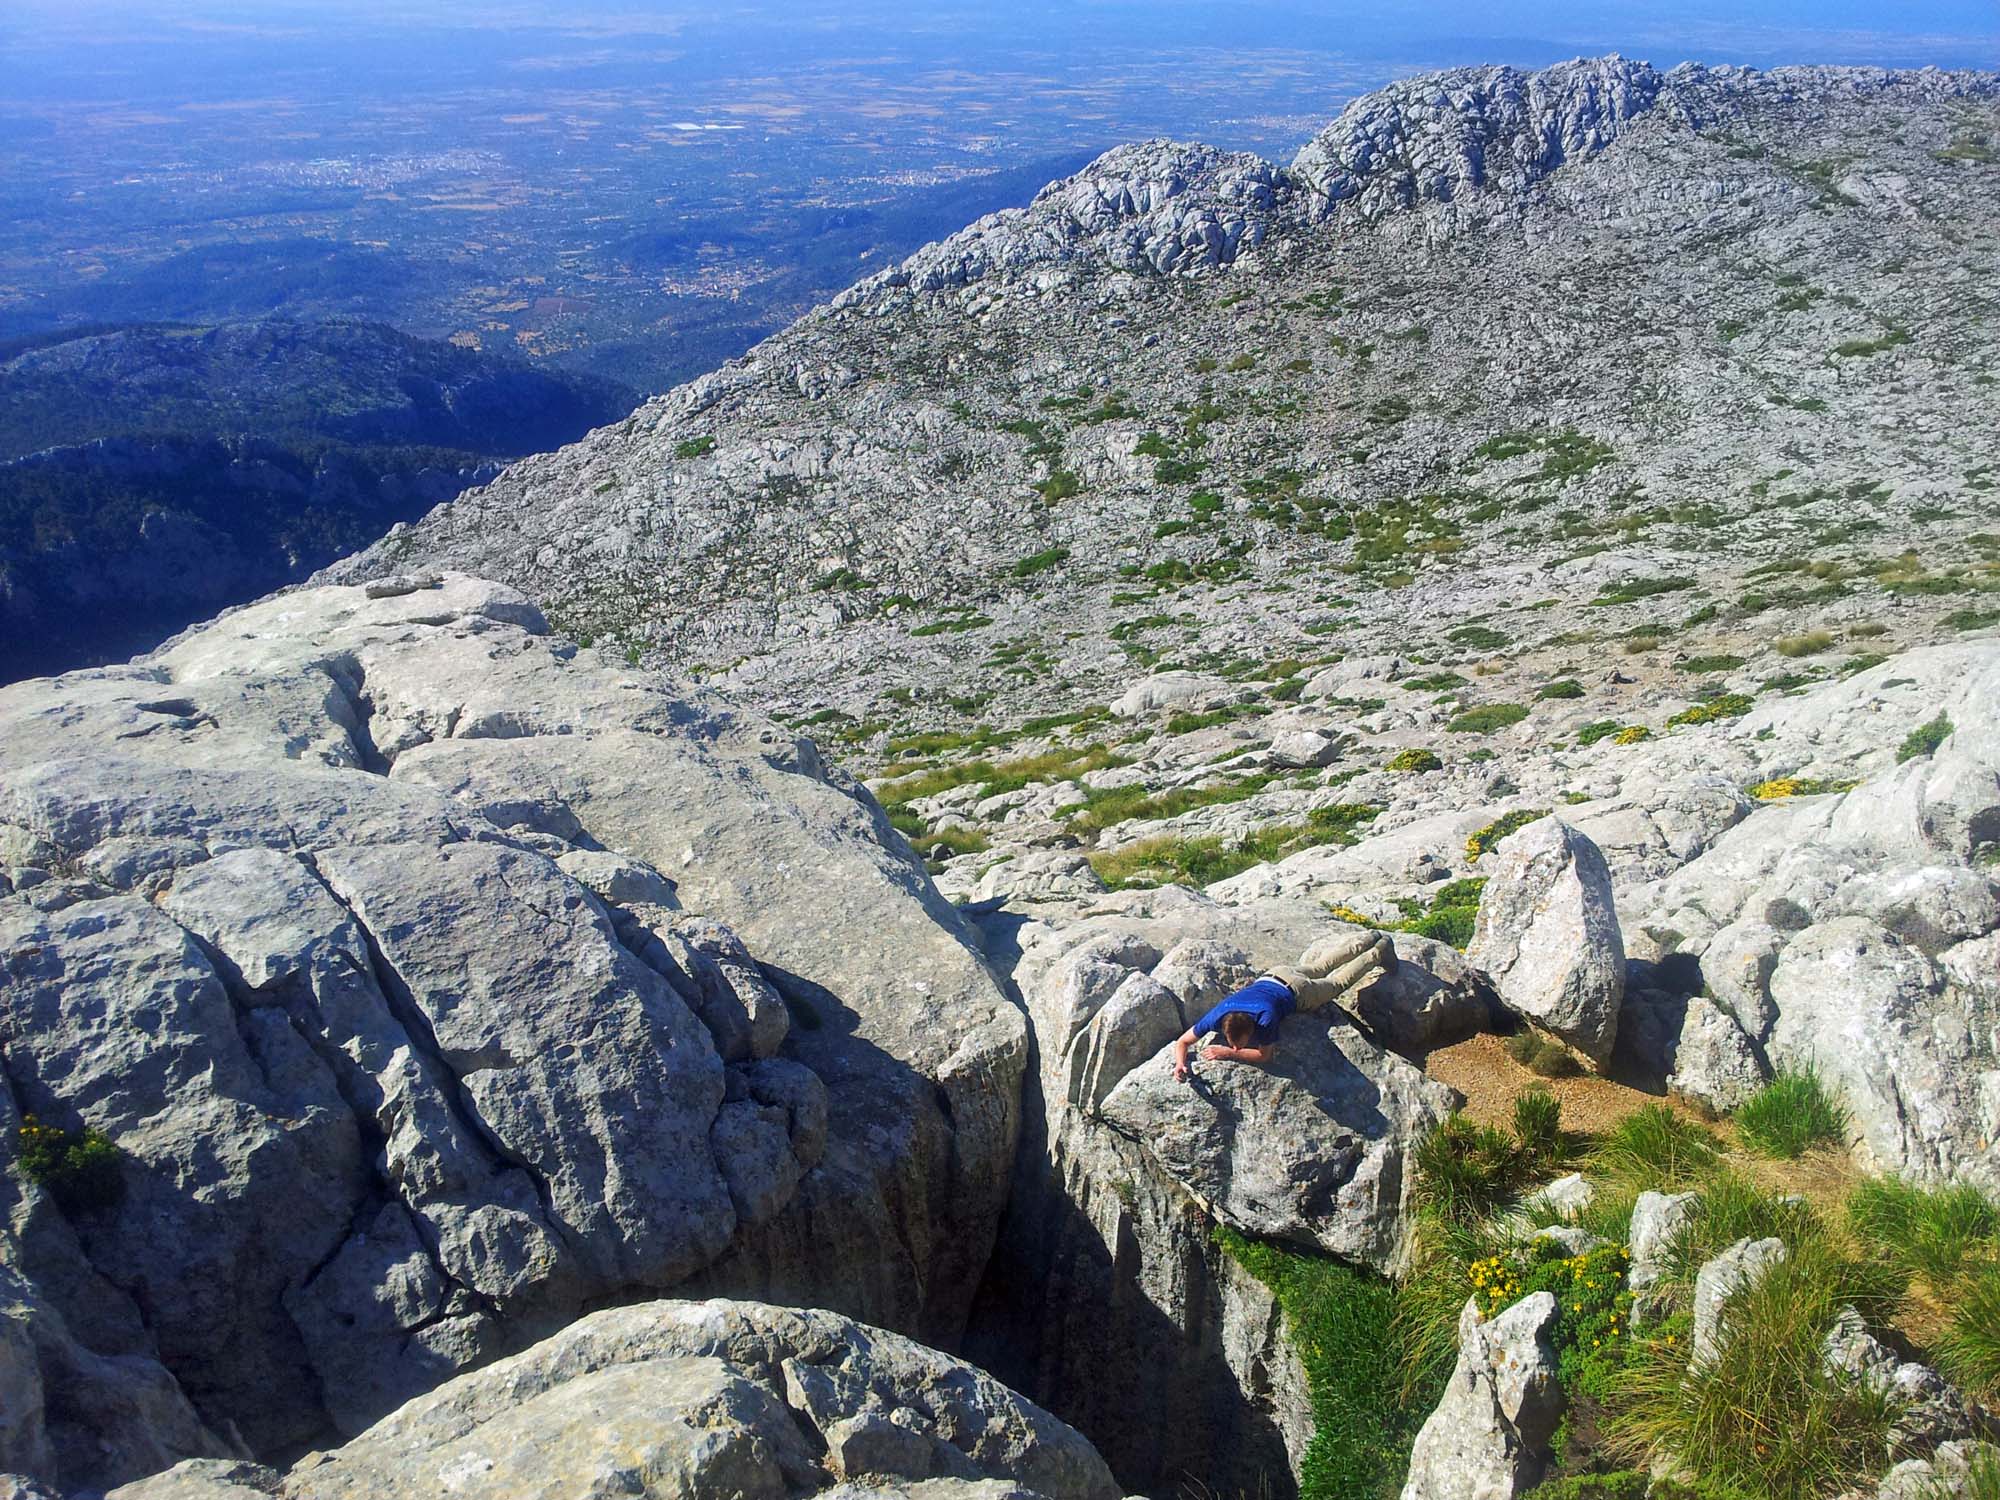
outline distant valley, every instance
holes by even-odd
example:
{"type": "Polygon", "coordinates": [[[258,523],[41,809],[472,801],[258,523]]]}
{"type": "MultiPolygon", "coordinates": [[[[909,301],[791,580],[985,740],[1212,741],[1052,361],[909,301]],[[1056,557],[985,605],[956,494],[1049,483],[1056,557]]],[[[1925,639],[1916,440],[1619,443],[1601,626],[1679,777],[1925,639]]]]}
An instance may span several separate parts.
{"type": "Polygon", "coordinates": [[[147,325],[100,327],[0,344],[0,681],[123,658],[212,613],[295,580],[497,473],[501,461],[560,445],[626,414],[638,397],[611,381],[526,366],[366,323],[266,321],[206,327],[147,325]]]}

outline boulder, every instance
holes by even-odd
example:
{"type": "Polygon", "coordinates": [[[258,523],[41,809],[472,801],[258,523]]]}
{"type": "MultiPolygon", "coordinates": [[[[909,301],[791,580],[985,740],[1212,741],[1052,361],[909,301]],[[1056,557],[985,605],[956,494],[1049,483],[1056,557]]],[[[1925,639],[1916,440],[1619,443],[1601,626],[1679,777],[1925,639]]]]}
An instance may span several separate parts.
{"type": "Polygon", "coordinates": [[[1079,1434],[975,1368],[896,1335],[827,1313],[716,1300],[638,1304],[592,1314],[530,1349],[415,1399],[342,1447],[307,1456],[273,1484],[269,1472],[192,1463],[115,1492],[118,1500],[245,1500],[256,1494],[295,1500],[428,1500],[439,1495],[482,1497],[621,1495],[671,1500],[706,1494],[772,1500],[815,1494],[936,1495],[970,1499],[1011,1494],[1033,1500],[1116,1500],[1121,1493],[1099,1455],[1079,1434]]]}
{"type": "Polygon", "coordinates": [[[1449,1114],[1456,1096],[1400,1058],[1372,1044],[1336,1012],[1297,1013],[1285,1023],[1276,1057],[1266,1066],[1229,1061],[1197,1063],[1190,1082],[1174,1080],[1171,1049],[1163,1049],[1124,1078],[1101,1104],[1103,1119],[1141,1148],[1163,1173],[1220,1220],[1248,1234],[1281,1239],[1389,1270],[1399,1267],[1405,1254],[1405,1210],[1411,1187],[1408,1159],[1415,1141],[1449,1114]]]}
{"type": "Polygon", "coordinates": [[[414,592],[313,588],[248,606],[179,638],[147,662],[0,688],[0,851],[89,872],[0,897],[0,1035],[10,1062],[5,1106],[109,1134],[125,1160],[126,1198],[116,1209],[70,1216],[44,1201],[26,1269],[86,1355],[146,1360],[187,1414],[175,1438],[152,1441],[136,1417],[127,1451],[159,1460],[233,1454],[198,1435],[235,1430],[260,1454],[353,1432],[449,1376],[507,1353],[585,1305],[680,1288],[766,1292],[956,1339],[995,1234],[1014,1156],[1027,1027],[987,971],[970,933],[860,785],[825,767],[811,743],[574,651],[511,589],[451,574],[414,592]]]}
{"type": "Polygon", "coordinates": [[[1490,1320],[1482,1319],[1476,1298],[1468,1302],[1459,1319],[1459,1353],[1446,1392],[1417,1435],[1401,1500],[1512,1500],[1539,1482],[1563,1403],[1555,1353],[1549,1342],[1559,1313],[1554,1295],[1543,1290],[1523,1298],[1490,1320]]]}
{"type": "Polygon", "coordinates": [[[1888,1437],[1888,1456],[1897,1459],[1925,1454],[1951,1442],[2000,1431],[1998,1424],[1933,1368],[1901,1358],[1869,1332],[1857,1310],[1844,1307],[1825,1339],[1825,1365],[1830,1371],[1859,1382],[1888,1400],[1895,1414],[1888,1437]]]}
{"type": "Polygon", "coordinates": [[[1134,1069],[1182,1033],[1190,1021],[1178,997],[1155,977],[1136,971],[1129,975],[1074,1041],[1069,1065],[1070,1103],[1087,1112],[1097,1113],[1112,1090],[1134,1069]]]}
{"type": "Polygon", "coordinates": [[[1619,1037],[1620,1064],[1631,1078],[1692,1101],[1718,1114],[1739,1108],[1769,1080],[1755,1045],[1726,1011],[1704,997],[1628,988],[1619,1037]]]}
{"type": "Polygon", "coordinates": [[[1697,1274],[1693,1310],[1691,1367],[1698,1368],[1714,1361],[1721,1353],[1727,1333],[1727,1310],[1730,1300],[1759,1280],[1773,1266],[1788,1259],[1788,1251],[1782,1240],[1774,1237],[1755,1239],[1744,1237],[1702,1265],[1697,1274]]]}
{"type": "Polygon", "coordinates": [[[1990,1442],[1949,1442],[1928,1458],[1909,1459],[1895,1465],[1874,1490],[1863,1492],[1871,1500],[1977,1500],[1988,1491],[1977,1488],[1981,1468],[1988,1475],[2000,1472],[2000,1447],[1990,1442]]]}
{"type": "Polygon", "coordinates": [[[1787,943],[1770,980],[1778,1015],[1767,1050],[1775,1067],[1814,1068],[1848,1109],[1859,1156],[1869,1168],[1935,1184],[1962,1178],[2000,1188],[2000,1147],[1983,1080],[1996,1078],[1992,1036],[1982,1033],[1977,1010],[1929,956],[1865,918],[1848,915],[1811,927],[1787,943]]]}
{"type": "Polygon", "coordinates": [[[1296,769],[1318,769],[1329,765],[1339,758],[1341,745],[1338,739],[1311,730],[1295,729],[1281,731],[1273,736],[1268,753],[1273,766],[1296,769]]]}
{"type": "Polygon", "coordinates": [[[1609,870],[1594,843],[1558,818],[1539,819],[1502,841],[1492,855],[1467,962],[1490,975],[1504,1007],[1558,1037],[1600,1067],[1609,1062],[1615,1046],[1625,979],[1625,955],[1614,906],[1609,870]]]}
{"type": "Polygon", "coordinates": [[[1111,706],[1111,712],[1118,717],[1133,718],[1168,710],[1204,710],[1238,698],[1243,690],[1220,678],[1186,671],[1169,671],[1142,680],[1132,685],[1111,706]]]}

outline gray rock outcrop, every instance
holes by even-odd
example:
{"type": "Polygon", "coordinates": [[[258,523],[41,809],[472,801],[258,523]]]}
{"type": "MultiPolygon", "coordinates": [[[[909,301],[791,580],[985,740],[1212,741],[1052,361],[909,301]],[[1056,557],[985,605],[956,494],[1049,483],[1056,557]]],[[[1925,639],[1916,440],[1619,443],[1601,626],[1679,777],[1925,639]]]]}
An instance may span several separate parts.
{"type": "MultiPolygon", "coordinates": [[[[562,1322],[587,1301],[696,1285],[827,1302],[943,1340],[959,1335],[1008,1190],[1027,1034],[964,932],[866,795],[801,741],[577,655],[512,591],[452,575],[388,589],[332,588],[272,598],[177,639],[149,661],[0,691],[0,845],[7,863],[62,871],[0,902],[5,1103],[58,1126],[101,1130],[121,1152],[125,1199],[116,1207],[65,1216],[45,1194],[32,1201],[19,1267],[87,1354],[110,1362],[156,1360],[165,1389],[194,1407],[156,1433],[158,1458],[222,1453],[200,1431],[237,1432],[257,1454],[363,1426],[405,1400],[562,1322]]],[[[38,1338],[38,1373],[49,1390],[77,1379],[38,1338]]],[[[134,1450],[89,1477],[126,1480],[157,1464],[134,1450]]],[[[105,1400],[99,1422],[123,1422],[135,1407],[105,1400]]]]}
{"type": "Polygon", "coordinates": [[[1625,983],[1625,957],[1608,868],[1595,843],[1559,818],[1541,818],[1503,840],[1492,855],[1467,962],[1489,974],[1505,1007],[1564,1041],[1600,1067],[1609,1062],[1615,1047],[1625,983]]]}
{"type": "Polygon", "coordinates": [[[1548,1444],[1564,1405],[1554,1351],[1548,1340],[1559,1311],[1553,1294],[1542,1290],[1523,1298],[1490,1320],[1482,1318],[1475,1299],[1468,1302],[1459,1319],[1459,1355],[1443,1396],[1417,1436],[1401,1500],[1510,1500],[1538,1483],[1548,1458],[1548,1444]]]}
{"type": "Polygon", "coordinates": [[[116,1500],[241,1500],[256,1494],[287,1500],[430,1500],[436,1496],[721,1496],[781,1500],[809,1494],[938,1496],[962,1500],[1116,1500],[1120,1493],[1103,1461],[1082,1436],[976,1369],[896,1335],[823,1312],[726,1301],[649,1303],[592,1314],[522,1354],[453,1380],[406,1405],[339,1449],[307,1456],[286,1473],[196,1461],[114,1491],[116,1500]]]}

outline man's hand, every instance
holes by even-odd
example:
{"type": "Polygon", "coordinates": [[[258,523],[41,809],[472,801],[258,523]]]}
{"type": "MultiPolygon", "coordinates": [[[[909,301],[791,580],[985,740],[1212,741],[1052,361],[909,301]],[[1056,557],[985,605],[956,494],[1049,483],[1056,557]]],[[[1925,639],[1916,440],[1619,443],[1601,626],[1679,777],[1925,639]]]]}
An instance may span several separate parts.
{"type": "Polygon", "coordinates": [[[1174,1048],[1173,1075],[1176,1081],[1184,1083],[1190,1081],[1189,1053],[1196,1040],[1193,1031],[1188,1031],[1175,1041],[1174,1048]]]}
{"type": "Polygon", "coordinates": [[[1212,1045],[1202,1049],[1200,1055],[1205,1060],[1213,1061],[1235,1059],[1238,1055],[1237,1050],[1231,1047],[1223,1045],[1212,1045]]]}

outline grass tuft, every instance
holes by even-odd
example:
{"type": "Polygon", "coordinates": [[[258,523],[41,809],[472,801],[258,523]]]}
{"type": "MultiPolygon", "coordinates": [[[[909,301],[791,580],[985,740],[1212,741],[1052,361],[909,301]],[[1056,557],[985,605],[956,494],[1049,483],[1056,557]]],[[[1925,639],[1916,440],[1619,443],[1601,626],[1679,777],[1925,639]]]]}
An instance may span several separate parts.
{"type": "Polygon", "coordinates": [[[1717,1163],[1719,1151],[1712,1133],[1661,1103],[1648,1104],[1617,1123],[1601,1139],[1590,1156],[1593,1170],[1612,1180],[1658,1190],[1677,1190],[1694,1184],[1717,1163]]]}
{"type": "Polygon", "coordinates": [[[1537,1075],[1548,1078],[1560,1078],[1578,1076],[1584,1070],[1578,1060],[1565,1046],[1530,1028],[1505,1038],[1502,1047],[1511,1058],[1537,1075]]]}
{"type": "Polygon", "coordinates": [[[1829,1091],[1811,1066],[1799,1072],[1782,1071],[1736,1112],[1733,1121],[1739,1138],[1750,1151],[1768,1157],[1793,1161],[1815,1146],[1836,1146],[1845,1142],[1850,1114],[1829,1091]]]}

